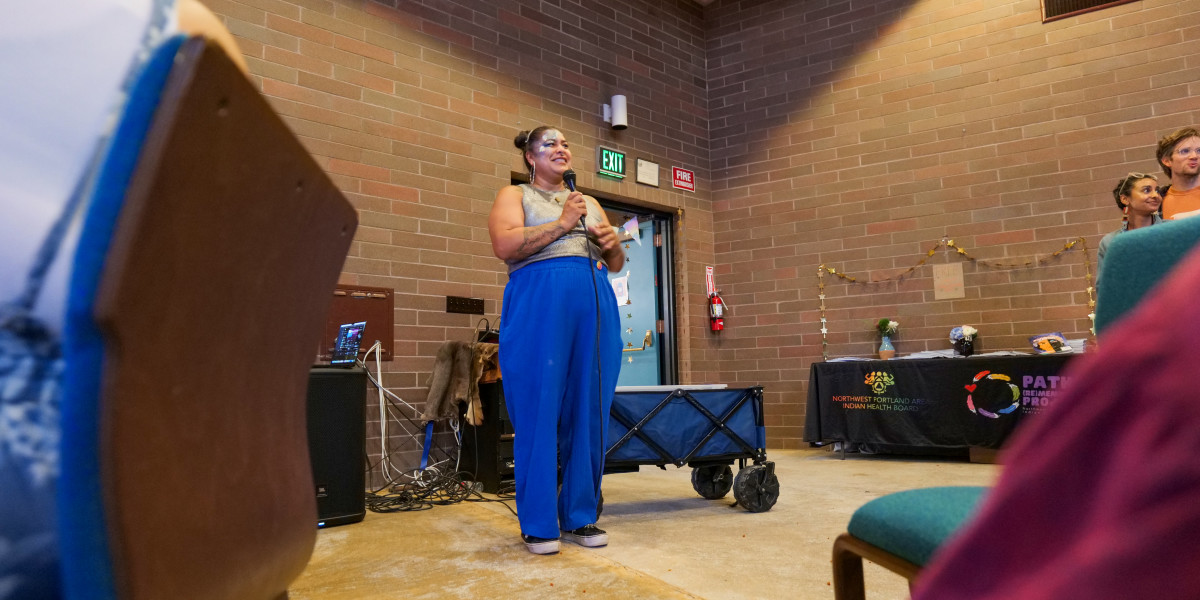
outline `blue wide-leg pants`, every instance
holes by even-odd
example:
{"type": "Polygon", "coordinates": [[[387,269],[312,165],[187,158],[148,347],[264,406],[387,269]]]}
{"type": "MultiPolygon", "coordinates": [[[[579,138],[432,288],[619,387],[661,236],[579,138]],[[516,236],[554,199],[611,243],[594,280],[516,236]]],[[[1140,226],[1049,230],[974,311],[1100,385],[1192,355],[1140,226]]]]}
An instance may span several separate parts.
{"type": "Polygon", "coordinates": [[[620,317],[606,267],[597,269],[595,261],[580,257],[563,257],[531,263],[512,273],[505,289],[501,318],[499,356],[507,408],[514,428],[514,462],[517,510],[522,534],[544,538],[557,538],[561,530],[571,530],[596,522],[609,412],[619,372],[621,354],[620,317]],[[561,466],[561,491],[556,490],[561,466]]]}

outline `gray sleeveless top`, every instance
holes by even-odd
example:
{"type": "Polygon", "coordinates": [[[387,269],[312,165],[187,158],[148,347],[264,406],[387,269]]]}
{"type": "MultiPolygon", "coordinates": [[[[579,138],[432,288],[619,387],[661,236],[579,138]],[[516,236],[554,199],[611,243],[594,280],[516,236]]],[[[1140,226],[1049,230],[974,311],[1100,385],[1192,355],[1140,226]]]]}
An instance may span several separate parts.
{"type": "MultiPolygon", "coordinates": [[[[529,227],[542,225],[559,219],[563,211],[563,203],[568,195],[568,191],[552,192],[542,191],[528,184],[519,184],[523,192],[522,203],[524,214],[524,226],[529,227]]],[[[585,230],[577,222],[573,229],[538,252],[520,261],[507,261],[509,274],[528,264],[552,258],[575,256],[590,258],[599,256],[599,252],[594,250],[589,255],[590,244],[587,239],[585,230]]],[[[586,222],[588,226],[599,225],[602,221],[596,216],[603,210],[591,196],[585,196],[588,208],[586,222]]]]}

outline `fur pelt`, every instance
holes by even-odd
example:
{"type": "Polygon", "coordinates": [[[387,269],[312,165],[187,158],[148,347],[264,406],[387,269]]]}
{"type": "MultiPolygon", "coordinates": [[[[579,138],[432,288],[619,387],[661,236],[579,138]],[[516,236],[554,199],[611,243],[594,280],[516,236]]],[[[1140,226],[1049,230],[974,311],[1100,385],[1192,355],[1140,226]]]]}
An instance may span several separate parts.
{"type": "Polygon", "coordinates": [[[427,420],[447,419],[458,415],[458,403],[467,403],[466,422],[472,425],[482,425],[483,417],[478,390],[478,384],[484,371],[496,367],[498,345],[494,344],[448,341],[441,346],[435,359],[429,390],[422,419],[427,420]]]}

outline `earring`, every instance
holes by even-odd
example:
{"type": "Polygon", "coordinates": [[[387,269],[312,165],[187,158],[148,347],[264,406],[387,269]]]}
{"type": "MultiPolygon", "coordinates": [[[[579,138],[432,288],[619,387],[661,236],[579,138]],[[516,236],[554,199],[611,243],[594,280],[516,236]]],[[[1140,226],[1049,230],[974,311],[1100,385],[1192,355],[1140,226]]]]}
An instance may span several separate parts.
{"type": "Polygon", "coordinates": [[[530,184],[536,186],[536,165],[530,165],[530,184]]]}
{"type": "Polygon", "coordinates": [[[1130,205],[1126,204],[1123,209],[1123,216],[1122,220],[1123,226],[1126,226],[1128,222],[1129,206],[1130,205]]]}

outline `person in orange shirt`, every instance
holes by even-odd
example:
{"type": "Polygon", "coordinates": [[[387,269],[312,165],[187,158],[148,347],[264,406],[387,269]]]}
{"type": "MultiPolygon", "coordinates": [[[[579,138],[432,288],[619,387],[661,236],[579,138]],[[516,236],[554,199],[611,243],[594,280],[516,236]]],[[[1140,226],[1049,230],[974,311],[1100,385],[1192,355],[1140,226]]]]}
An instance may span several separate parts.
{"type": "Polygon", "coordinates": [[[1162,204],[1162,215],[1164,220],[1175,220],[1200,215],[1200,133],[1195,128],[1187,127],[1175,131],[1163,137],[1158,143],[1156,156],[1165,173],[1170,179],[1170,183],[1160,190],[1163,197],[1162,204]]]}

